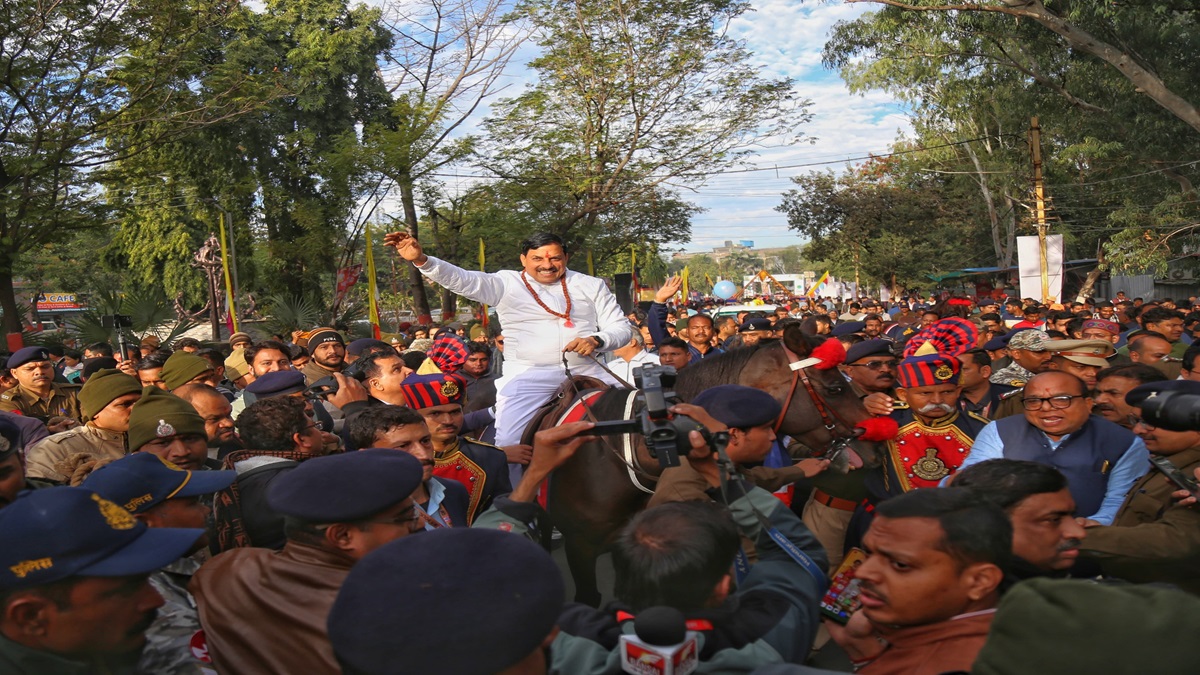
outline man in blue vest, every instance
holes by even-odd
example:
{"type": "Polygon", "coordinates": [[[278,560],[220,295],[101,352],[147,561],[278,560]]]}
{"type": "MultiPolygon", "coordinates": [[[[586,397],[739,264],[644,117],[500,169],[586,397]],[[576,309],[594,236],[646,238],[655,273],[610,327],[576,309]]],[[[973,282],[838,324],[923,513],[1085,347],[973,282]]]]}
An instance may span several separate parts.
{"type": "Polygon", "coordinates": [[[1034,461],[1054,466],[1065,475],[1083,525],[1111,525],[1129,489],[1148,469],[1149,454],[1144,442],[1126,428],[1090,414],[1092,400],[1083,381],[1071,374],[1059,371],[1036,374],[1023,388],[1024,415],[1014,415],[991,423],[981,431],[959,471],[985,460],[1001,458],[1034,461]]]}

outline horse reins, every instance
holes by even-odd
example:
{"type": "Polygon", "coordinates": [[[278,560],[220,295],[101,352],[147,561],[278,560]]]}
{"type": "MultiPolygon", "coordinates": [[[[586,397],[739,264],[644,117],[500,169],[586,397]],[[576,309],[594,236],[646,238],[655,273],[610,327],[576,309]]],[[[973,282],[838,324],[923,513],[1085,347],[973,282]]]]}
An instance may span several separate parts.
{"type": "MultiPolygon", "coordinates": [[[[821,395],[817,392],[808,375],[807,369],[817,363],[818,359],[802,359],[788,348],[781,340],[780,344],[789,363],[789,368],[794,372],[788,394],[783,403],[781,411],[774,425],[773,429],[777,434],[782,426],[798,385],[802,383],[820,416],[824,427],[830,437],[831,444],[837,441],[839,437],[835,432],[839,423],[846,429],[853,429],[850,425],[830,408],[821,395]]],[[[852,438],[852,435],[844,438],[852,438]]]]}

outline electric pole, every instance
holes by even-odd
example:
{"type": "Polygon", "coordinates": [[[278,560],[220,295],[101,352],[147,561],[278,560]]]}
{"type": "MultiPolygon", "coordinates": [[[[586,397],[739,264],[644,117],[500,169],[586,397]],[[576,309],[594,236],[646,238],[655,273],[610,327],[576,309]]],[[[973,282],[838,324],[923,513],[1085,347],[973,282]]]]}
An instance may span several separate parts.
{"type": "Polygon", "coordinates": [[[1036,201],[1036,225],[1039,242],[1039,254],[1042,296],[1040,302],[1047,303],[1049,294],[1049,280],[1047,238],[1048,231],[1040,140],[1040,125],[1037,117],[1031,117],[1030,142],[1032,151],[1034,174],[1034,189],[1036,201]]]}

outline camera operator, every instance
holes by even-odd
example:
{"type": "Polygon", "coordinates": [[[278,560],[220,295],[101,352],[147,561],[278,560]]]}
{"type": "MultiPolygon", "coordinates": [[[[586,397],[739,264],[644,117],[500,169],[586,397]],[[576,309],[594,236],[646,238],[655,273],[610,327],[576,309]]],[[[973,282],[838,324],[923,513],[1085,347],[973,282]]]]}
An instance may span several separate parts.
{"type": "MultiPolygon", "coordinates": [[[[1179,488],[1160,471],[1153,469],[1134,483],[1111,526],[1090,528],[1081,548],[1083,559],[1096,561],[1105,574],[1140,583],[1155,582],[1173,583],[1192,593],[1200,592],[1200,511],[1174,503],[1172,495],[1179,488]]],[[[1189,479],[1200,465],[1200,430],[1172,431],[1151,425],[1141,418],[1141,404],[1150,396],[1167,392],[1200,395],[1200,382],[1173,380],[1138,385],[1127,394],[1126,401],[1135,411],[1132,430],[1143,439],[1152,456],[1164,457],[1189,479]]]]}
{"type": "MultiPolygon", "coordinates": [[[[808,654],[818,624],[817,607],[824,584],[789,556],[766,532],[759,514],[776,534],[786,538],[821,570],[828,564],[822,547],[794,513],[772,494],[741,478],[731,478],[723,491],[718,460],[700,432],[691,431],[689,467],[703,478],[714,501],[670,503],[640,512],[619,535],[613,553],[617,601],[601,610],[578,604],[568,606],[558,618],[559,632],[550,647],[550,673],[617,672],[620,668],[619,636],[633,632],[633,617],[650,606],[666,605],[681,610],[692,628],[705,634],[697,672],[745,672],[770,663],[802,663],[808,654]],[[759,559],[735,588],[731,571],[738,548],[739,534],[757,542],[759,559]]],[[[517,488],[506,498],[500,498],[474,525],[525,533],[533,529],[540,509],[534,501],[538,486],[557,467],[567,461],[582,444],[596,437],[585,435],[593,424],[579,421],[537,433],[532,460],[517,488]]],[[[692,418],[714,433],[728,428],[697,405],[678,404],[669,411],[692,418]]],[[[485,621],[472,623],[481,631],[495,629],[485,621]]]]}
{"type": "MultiPolygon", "coordinates": [[[[730,460],[758,486],[772,492],[788,483],[817,475],[828,467],[829,460],[813,458],[802,460],[792,467],[774,468],[759,466],[767,456],[776,440],[774,424],[781,411],[781,406],[773,397],[760,389],[739,385],[721,385],[704,390],[692,402],[729,429],[730,439],[726,451],[730,460]]],[[[648,505],[652,507],[670,502],[710,500],[709,486],[704,476],[691,465],[688,458],[680,457],[680,466],[664,470],[648,505]]]]}

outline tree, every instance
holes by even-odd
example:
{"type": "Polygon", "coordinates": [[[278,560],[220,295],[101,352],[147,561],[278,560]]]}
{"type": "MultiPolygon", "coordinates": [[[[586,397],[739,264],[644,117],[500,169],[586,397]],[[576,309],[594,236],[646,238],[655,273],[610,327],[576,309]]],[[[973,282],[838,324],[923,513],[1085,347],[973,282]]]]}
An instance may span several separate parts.
{"type": "Polygon", "coordinates": [[[927,283],[927,275],[953,270],[969,265],[975,254],[982,218],[961,208],[962,200],[956,199],[951,188],[941,180],[927,176],[908,176],[893,166],[870,163],[860,169],[840,175],[831,172],[802,175],[791,179],[798,187],[787,192],[777,210],[786,214],[789,226],[811,241],[804,255],[827,261],[829,271],[837,276],[862,282],[888,284],[894,291],[927,283]]]}
{"type": "MultiPolygon", "coordinates": [[[[390,2],[384,22],[393,37],[392,48],[383,58],[385,79],[393,99],[385,115],[365,130],[372,153],[370,166],[392,182],[399,194],[404,226],[416,237],[420,226],[417,198],[423,184],[439,169],[467,157],[474,147],[473,138],[453,136],[481,105],[499,90],[498,82],[510,58],[523,41],[528,31],[503,16],[505,5],[498,0],[424,0],[419,3],[390,2]]],[[[429,318],[429,303],[420,271],[409,265],[413,302],[418,317],[429,318]]]]}
{"type": "Polygon", "coordinates": [[[196,68],[232,10],[225,0],[91,0],[63,0],[59,2],[7,2],[0,13],[0,292],[5,329],[15,332],[21,328],[13,290],[13,269],[21,255],[73,230],[89,228],[105,221],[107,211],[95,185],[100,170],[116,161],[132,157],[175,136],[244,113],[255,105],[238,94],[252,76],[224,66],[218,66],[220,87],[202,98],[194,91],[196,68]],[[109,142],[115,131],[136,128],[147,130],[132,143],[109,142]]]}
{"type": "Polygon", "coordinates": [[[789,79],[765,79],[757,71],[744,45],[725,34],[729,24],[749,9],[749,3],[724,0],[679,0],[668,3],[629,3],[624,0],[526,0],[519,9],[533,26],[542,54],[531,62],[538,81],[519,96],[499,101],[484,124],[488,136],[482,163],[504,182],[521,185],[530,192],[544,193],[559,208],[554,213],[542,212],[547,229],[567,238],[579,228],[587,238],[601,229],[601,215],[633,202],[650,203],[671,185],[700,185],[707,176],[739,163],[756,143],[767,137],[797,140],[799,125],[808,119],[807,102],[797,98],[789,79]]]}
{"type": "Polygon", "coordinates": [[[1027,19],[1058,36],[1065,48],[1087,54],[1111,66],[1132,85],[1137,93],[1146,96],[1196,131],[1200,131],[1200,111],[1192,101],[1196,99],[1188,89],[1195,66],[1195,22],[1200,8],[1190,7],[1168,0],[1149,0],[1135,3],[1055,2],[1056,9],[1048,8],[1042,0],[992,0],[988,2],[944,2],[937,0],[845,0],[849,3],[869,2],[914,12],[939,12],[968,16],[980,12],[1001,14],[1016,19],[1027,19]],[[1173,58],[1182,52],[1167,48],[1172,37],[1180,41],[1176,45],[1190,52],[1185,58],[1177,61],[1173,58]],[[1153,43],[1143,39],[1148,35],[1163,42],[1153,43]]]}
{"type": "MultiPolygon", "coordinates": [[[[946,3],[887,3],[883,9],[837,26],[825,48],[826,63],[839,68],[853,90],[884,89],[909,102],[925,169],[956,175],[972,175],[991,221],[991,239],[997,265],[1011,265],[1016,232],[1029,224],[1032,205],[1026,129],[1031,114],[1042,119],[1046,179],[1053,202],[1056,229],[1066,234],[1074,257],[1100,256],[1107,268],[1129,270],[1153,266],[1170,253],[1171,241],[1187,247],[1196,217],[1194,193],[1196,138],[1192,129],[1149,98],[1138,94],[1120,72],[1044,29],[1041,24],[994,10],[1001,2],[941,12],[946,3]]],[[[1194,99],[1199,96],[1184,64],[1195,64],[1194,11],[1155,2],[1129,4],[1054,3],[1062,15],[1123,46],[1132,58],[1155,63],[1154,69],[1176,91],[1194,99]]]]}

